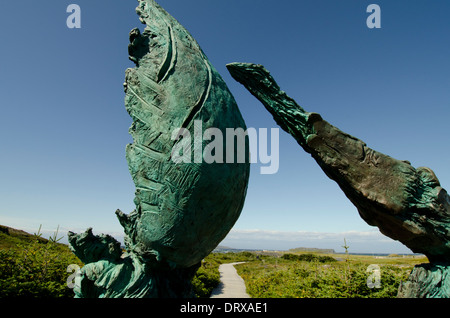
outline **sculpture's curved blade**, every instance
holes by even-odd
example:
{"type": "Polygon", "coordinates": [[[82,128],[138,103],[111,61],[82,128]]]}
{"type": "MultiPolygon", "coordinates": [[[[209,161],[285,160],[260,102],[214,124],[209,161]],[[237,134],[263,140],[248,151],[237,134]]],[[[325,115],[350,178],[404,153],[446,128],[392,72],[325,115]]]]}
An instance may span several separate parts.
{"type": "Polygon", "coordinates": [[[121,254],[120,244],[110,236],[93,236],[91,229],[82,234],[69,233],[70,248],[86,263],[81,272],[81,282],[75,289],[76,297],[193,297],[190,281],[202,260],[224,239],[240,215],[245,199],[249,176],[249,167],[248,137],[242,133],[237,137],[244,139],[246,149],[237,149],[238,142],[219,142],[219,136],[227,136],[226,131],[246,132],[245,124],[234,99],[218,72],[214,69],[197,43],[185,29],[153,0],[140,0],[136,10],[146,27],[142,34],[137,28],[130,32],[129,56],[137,67],[126,71],[126,79],[124,84],[126,108],[133,121],[130,131],[134,142],[126,147],[126,156],[130,172],[136,187],[135,200],[136,210],[127,215],[118,210],[116,214],[125,231],[126,253],[121,254]],[[229,160],[233,157],[244,161],[229,160]],[[214,146],[211,140],[214,135],[214,146]]]}
{"type": "MultiPolygon", "coordinates": [[[[188,129],[193,140],[191,150],[197,151],[198,142],[207,128],[217,128],[225,134],[226,128],[246,130],[245,124],[234,99],[220,76],[210,63],[193,37],[171,16],[152,0],[141,0],[137,9],[141,21],[147,25],[142,34],[135,28],[130,35],[129,57],[137,64],[136,68],[127,70],[125,84],[126,108],[133,120],[130,130],[134,143],[127,146],[127,158],[130,171],[136,186],[136,211],[128,217],[119,212],[119,217],[130,239],[130,248],[141,255],[154,255],[177,266],[186,267],[195,264],[212,251],[224,238],[236,221],[243,206],[249,175],[249,159],[244,163],[207,163],[197,156],[191,158],[192,163],[175,163],[171,158],[172,151],[187,140],[174,138],[174,134],[181,128],[188,129]]],[[[207,142],[200,140],[201,152],[207,142]]],[[[224,143],[221,147],[224,154],[227,150],[224,143]]],[[[248,155],[249,150],[241,149],[248,155]]]]}
{"type": "Polygon", "coordinates": [[[281,127],[293,136],[306,152],[310,153],[327,175],[337,183],[346,195],[357,208],[361,216],[367,223],[378,227],[383,234],[400,241],[415,252],[425,254],[432,261],[450,261],[450,202],[448,194],[441,186],[433,172],[427,168],[413,168],[409,162],[397,160],[367,147],[364,142],[341,131],[323,120],[319,114],[306,112],[291,98],[282,91],[268,71],[263,66],[246,63],[232,63],[227,66],[232,76],[246,87],[255,97],[259,99],[281,127]]]}

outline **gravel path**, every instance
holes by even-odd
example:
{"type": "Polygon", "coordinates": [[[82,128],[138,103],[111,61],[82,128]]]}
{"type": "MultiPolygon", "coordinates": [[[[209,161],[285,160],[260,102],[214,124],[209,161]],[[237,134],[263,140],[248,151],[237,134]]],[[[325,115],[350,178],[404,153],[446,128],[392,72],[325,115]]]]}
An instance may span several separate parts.
{"type": "Polygon", "coordinates": [[[243,263],[244,262],[235,263],[223,264],[219,266],[220,278],[221,282],[218,287],[214,289],[211,295],[211,298],[250,298],[250,296],[246,293],[246,289],[244,281],[238,274],[234,266],[235,265],[243,263]]]}

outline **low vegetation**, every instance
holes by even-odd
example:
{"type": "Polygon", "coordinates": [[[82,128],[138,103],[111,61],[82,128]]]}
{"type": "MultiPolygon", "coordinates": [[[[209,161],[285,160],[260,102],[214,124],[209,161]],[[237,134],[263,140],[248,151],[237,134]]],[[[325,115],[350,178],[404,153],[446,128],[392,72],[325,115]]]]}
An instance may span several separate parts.
{"type": "Polygon", "coordinates": [[[66,271],[70,264],[76,264],[82,266],[81,261],[69,250],[68,246],[58,243],[57,231],[49,240],[42,238],[40,232],[33,235],[20,231],[9,230],[2,227],[0,234],[0,297],[39,297],[50,298],[73,297],[73,291],[67,287],[67,280],[70,274],[66,271]]]}
{"type": "MultiPolygon", "coordinates": [[[[426,258],[406,257],[395,255],[379,258],[371,256],[313,253],[291,251],[287,253],[277,252],[266,253],[256,252],[224,253],[213,253],[205,258],[192,281],[194,291],[197,297],[208,298],[221,281],[218,269],[221,264],[235,262],[246,262],[235,266],[246,284],[248,294],[254,298],[387,298],[396,297],[398,287],[401,281],[405,281],[414,265],[427,262],[426,258]],[[371,279],[375,277],[372,265],[379,269],[379,286],[370,286],[371,279]]],[[[82,263],[69,249],[67,245],[58,243],[57,231],[49,240],[42,238],[39,232],[33,235],[0,226],[0,297],[73,297],[73,292],[67,285],[69,274],[66,270],[71,263],[83,267],[82,263]]]]}
{"type": "Polygon", "coordinates": [[[286,253],[288,254],[283,254],[282,258],[286,260],[295,261],[317,262],[320,263],[335,262],[338,261],[334,258],[330,256],[314,255],[316,254],[307,253],[298,255],[294,254],[286,253]]]}
{"type": "Polygon", "coordinates": [[[259,258],[259,256],[253,253],[247,252],[242,252],[240,253],[213,253],[209,255],[203,260],[201,265],[192,281],[194,291],[197,297],[202,298],[209,298],[214,288],[218,286],[220,282],[220,276],[218,268],[222,264],[235,262],[250,261],[257,261],[259,258]]]}
{"type": "Polygon", "coordinates": [[[236,266],[238,272],[243,278],[246,284],[247,292],[254,298],[395,298],[401,281],[405,281],[415,264],[427,262],[426,258],[401,257],[395,258],[378,258],[366,256],[345,256],[338,261],[332,256],[309,254],[290,255],[285,253],[282,257],[273,257],[256,262],[241,264],[236,266]]]}
{"type": "Polygon", "coordinates": [[[198,296],[208,298],[211,292],[219,283],[219,275],[217,270],[220,264],[225,263],[244,261],[246,263],[236,265],[237,270],[246,283],[247,293],[254,298],[395,298],[397,293],[400,282],[406,280],[414,265],[427,262],[426,257],[392,255],[388,257],[382,257],[341,254],[326,255],[317,253],[253,253],[246,252],[242,253],[213,253],[205,259],[198,273],[202,274],[194,279],[194,283],[198,279],[206,284],[194,284],[198,296]],[[198,293],[200,286],[204,286],[202,293],[198,293]]]}

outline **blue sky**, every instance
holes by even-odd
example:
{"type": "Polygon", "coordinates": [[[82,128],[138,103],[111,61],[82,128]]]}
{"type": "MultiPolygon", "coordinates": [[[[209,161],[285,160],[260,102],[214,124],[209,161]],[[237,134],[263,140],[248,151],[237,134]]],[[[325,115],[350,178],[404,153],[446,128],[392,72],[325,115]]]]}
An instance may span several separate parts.
{"type": "MultiPolygon", "coordinates": [[[[449,1],[403,1],[321,0],[315,1],[269,0],[159,0],[160,4],[190,31],[226,82],[236,99],[248,127],[261,128],[279,128],[262,105],[228,74],[225,65],[231,62],[250,62],[262,64],[269,70],[283,89],[308,111],[318,112],[330,123],[363,140],[372,148],[398,159],[409,160],[414,167],[427,166],[434,170],[445,189],[450,183],[449,159],[450,79],[449,1]],[[381,29],[368,29],[366,8],[373,2],[381,7],[381,29]]],[[[0,223],[35,232],[41,223],[44,230],[51,232],[59,225],[65,236],[67,229],[78,232],[92,226],[95,233],[109,233],[119,238],[123,232],[114,214],[118,208],[127,213],[133,210],[134,187],[125,158],[125,146],[132,141],[127,131],[132,122],[124,107],[123,81],[126,68],[135,66],[127,59],[128,32],[135,27],[143,28],[135,12],[137,1],[25,0],[0,2],[0,75],[1,102],[0,113],[0,142],[2,149],[0,160],[0,223]],[[81,29],[70,29],[66,27],[67,7],[72,2],[81,7],[81,29]]],[[[290,135],[280,130],[280,164],[278,174],[260,175],[258,164],[253,164],[246,202],[240,218],[223,244],[245,248],[283,249],[299,246],[333,248],[340,252],[345,237],[351,252],[410,252],[403,245],[379,234],[377,229],[367,225],[334,182],[327,178],[311,157],[298,146],[290,135]]]]}

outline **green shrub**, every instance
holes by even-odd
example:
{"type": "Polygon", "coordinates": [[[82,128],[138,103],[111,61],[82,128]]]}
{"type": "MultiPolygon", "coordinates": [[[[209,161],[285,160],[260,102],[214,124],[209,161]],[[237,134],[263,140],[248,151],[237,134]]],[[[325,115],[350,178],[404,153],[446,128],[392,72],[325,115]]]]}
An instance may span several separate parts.
{"type": "Polygon", "coordinates": [[[40,234],[36,234],[34,238],[31,242],[19,243],[14,247],[6,250],[0,250],[0,297],[74,297],[73,291],[67,287],[67,280],[70,274],[67,271],[67,267],[71,264],[76,264],[82,266],[81,261],[74,255],[70,251],[67,246],[57,243],[56,236],[51,240],[47,241],[40,238],[40,234]]]}
{"type": "Polygon", "coordinates": [[[209,298],[214,288],[218,286],[220,282],[220,275],[218,271],[206,268],[202,266],[200,267],[195,276],[192,280],[192,283],[196,296],[202,298],[209,298]]]}
{"type": "Polygon", "coordinates": [[[292,254],[288,253],[283,255],[282,258],[286,260],[295,261],[317,262],[323,263],[332,262],[336,262],[336,259],[332,258],[334,257],[317,255],[309,253],[302,254],[296,255],[298,254],[292,254]]]}

